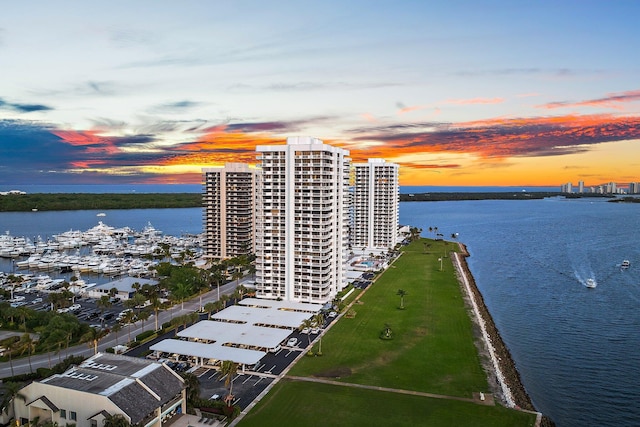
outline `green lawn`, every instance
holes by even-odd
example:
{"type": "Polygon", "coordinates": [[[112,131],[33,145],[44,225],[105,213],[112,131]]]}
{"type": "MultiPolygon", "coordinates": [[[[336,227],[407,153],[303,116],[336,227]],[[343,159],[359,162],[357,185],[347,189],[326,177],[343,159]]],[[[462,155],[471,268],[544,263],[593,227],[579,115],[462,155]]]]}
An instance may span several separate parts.
{"type": "MultiPolygon", "coordinates": [[[[354,304],[355,318],[343,318],[324,336],[322,345],[323,357],[303,358],[290,372],[291,375],[303,376],[340,377],[341,381],[472,398],[472,392],[487,391],[486,376],[480,365],[473,339],[470,319],[461,296],[458,282],[453,274],[450,258],[443,258],[444,272],[439,271],[439,259],[443,254],[443,242],[432,242],[427,254],[423,243],[415,243],[406,248],[405,252],[360,299],[362,304],[354,304]],[[381,340],[379,336],[386,323],[390,324],[393,334],[393,340],[381,340]],[[408,292],[404,299],[405,310],[400,309],[400,297],[396,294],[399,288],[408,292]]],[[[448,249],[455,247],[449,243],[448,249]]]]}
{"type": "Polygon", "coordinates": [[[238,425],[245,427],[257,426],[266,427],[298,426],[302,427],[351,426],[349,427],[383,425],[387,427],[401,426],[460,427],[468,426],[479,427],[493,427],[534,426],[535,416],[497,406],[488,406],[471,403],[384,392],[372,390],[358,389],[322,384],[282,380],[271,391],[238,425]]]}
{"type": "MultiPolygon", "coordinates": [[[[472,399],[474,392],[489,392],[486,375],[481,366],[474,340],[471,321],[449,257],[442,257],[447,252],[458,248],[455,244],[422,239],[404,248],[404,254],[366,291],[352,308],[356,313],[354,318],[342,318],[323,336],[321,357],[304,357],[288,373],[292,376],[315,377],[350,383],[399,389],[472,399]],[[393,332],[391,341],[379,339],[387,323],[393,332]],[[399,289],[405,290],[404,309],[400,309],[399,289]],[[440,256],[444,271],[440,271],[440,256]]],[[[299,425],[303,426],[328,425],[379,425],[383,421],[384,425],[475,426],[532,426],[536,417],[499,406],[489,406],[453,400],[439,399],[332,385],[285,380],[279,383],[241,422],[240,426],[261,425],[299,425]]]]}

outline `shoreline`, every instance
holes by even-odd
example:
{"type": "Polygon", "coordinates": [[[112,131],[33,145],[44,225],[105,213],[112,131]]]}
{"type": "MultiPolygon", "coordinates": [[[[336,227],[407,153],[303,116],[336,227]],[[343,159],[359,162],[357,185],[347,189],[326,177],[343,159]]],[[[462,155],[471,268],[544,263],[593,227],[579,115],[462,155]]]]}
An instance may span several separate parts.
{"type": "Polygon", "coordinates": [[[512,403],[514,408],[539,414],[537,425],[551,427],[555,425],[552,420],[540,413],[534,406],[523,384],[519,373],[509,350],[502,338],[485,303],[482,295],[478,289],[474,278],[465,259],[471,255],[464,244],[457,242],[461,252],[454,252],[457,263],[453,263],[457,274],[465,277],[458,277],[459,281],[467,300],[473,307],[472,319],[475,327],[479,329],[477,336],[479,343],[482,347],[481,356],[491,358],[491,366],[487,363],[482,363],[488,371],[490,385],[500,392],[500,400],[508,406],[512,403]]]}

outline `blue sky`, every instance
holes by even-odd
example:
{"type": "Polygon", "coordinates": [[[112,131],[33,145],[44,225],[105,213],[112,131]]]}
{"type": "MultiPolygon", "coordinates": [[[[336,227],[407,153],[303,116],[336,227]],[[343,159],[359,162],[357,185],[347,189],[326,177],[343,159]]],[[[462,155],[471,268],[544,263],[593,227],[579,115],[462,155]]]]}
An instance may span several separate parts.
{"type": "Polygon", "coordinates": [[[198,182],[200,168],[235,161],[255,162],[255,144],[282,144],[287,136],[310,135],[349,149],[355,161],[378,156],[400,164],[403,185],[554,185],[581,179],[588,183],[640,181],[637,173],[640,150],[640,61],[635,52],[640,43],[639,1],[445,1],[322,1],[218,1],[6,2],[0,17],[0,183],[198,182]]]}

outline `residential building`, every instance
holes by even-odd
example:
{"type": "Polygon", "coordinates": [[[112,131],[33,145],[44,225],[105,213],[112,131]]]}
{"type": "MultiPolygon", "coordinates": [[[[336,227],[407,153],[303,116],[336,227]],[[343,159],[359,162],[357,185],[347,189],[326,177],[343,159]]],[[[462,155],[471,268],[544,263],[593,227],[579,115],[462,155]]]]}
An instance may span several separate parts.
{"type": "Polygon", "coordinates": [[[355,250],[361,250],[367,253],[394,248],[397,242],[399,222],[399,168],[398,164],[386,162],[382,159],[369,159],[367,163],[354,163],[353,215],[350,239],[350,245],[355,250]]]}
{"type": "Polygon", "coordinates": [[[77,366],[72,366],[64,373],[51,376],[40,381],[34,381],[20,390],[22,398],[14,400],[16,420],[20,421],[20,425],[24,425],[37,418],[40,423],[50,420],[55,425],[74,425],[78,427],[101,427],[107,417],[120,414],[132,425],[143,427],[160,427],[168,418],[177,413],[185,413],[186,409],[185,385],[183,379],[164,364],[145,359],[105,353],[98,353],[77,366]]]}
{"type": "Polygon", "coordinates": [[[639,194],[640,192],[640,182],[633,182],[629,183],[629,188],[628,193],[631,194],[639,194]]]}
{"type": "Polygon", "coordinates": [[[203,248],[206,258],[225,259],[247,254],[253,253],[254,247],[253,217],[254,209],[256,170],[251,168],[246,164],[238,163],[228,163],[223,167],[203,168],[203,191],[204,241],[203,248]]]}
{"type": "Polygon", "coordinates": [[[329,301],[346,285],[346,264],[349,214],[348,205],[350,162],[349,151],[325,144],[319,139],[308,137],[290,137],[285,145],[257,146],[259,166],[261,171],[257,180],[255,245],[256,261],[256,289],[258,297],[291,301],[322,303],[329,301]]]}

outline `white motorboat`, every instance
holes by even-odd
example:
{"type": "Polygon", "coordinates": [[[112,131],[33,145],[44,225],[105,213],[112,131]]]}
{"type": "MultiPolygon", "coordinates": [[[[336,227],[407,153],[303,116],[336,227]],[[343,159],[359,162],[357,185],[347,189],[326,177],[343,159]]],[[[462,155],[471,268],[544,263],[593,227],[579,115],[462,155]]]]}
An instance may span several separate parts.
{"type": "Polygon", "coordinates": [[[585,286],[588,288],[594,288],[598,285],[597,284],[596,280],[592,278],[587,278],[585,282],[585,286]]]}
{"type": "Polygon", "coordinates": [[[626,269],[630,267],[630,261],[626,259],[622,261],[621,266],[622,269],[626,269]]]}

